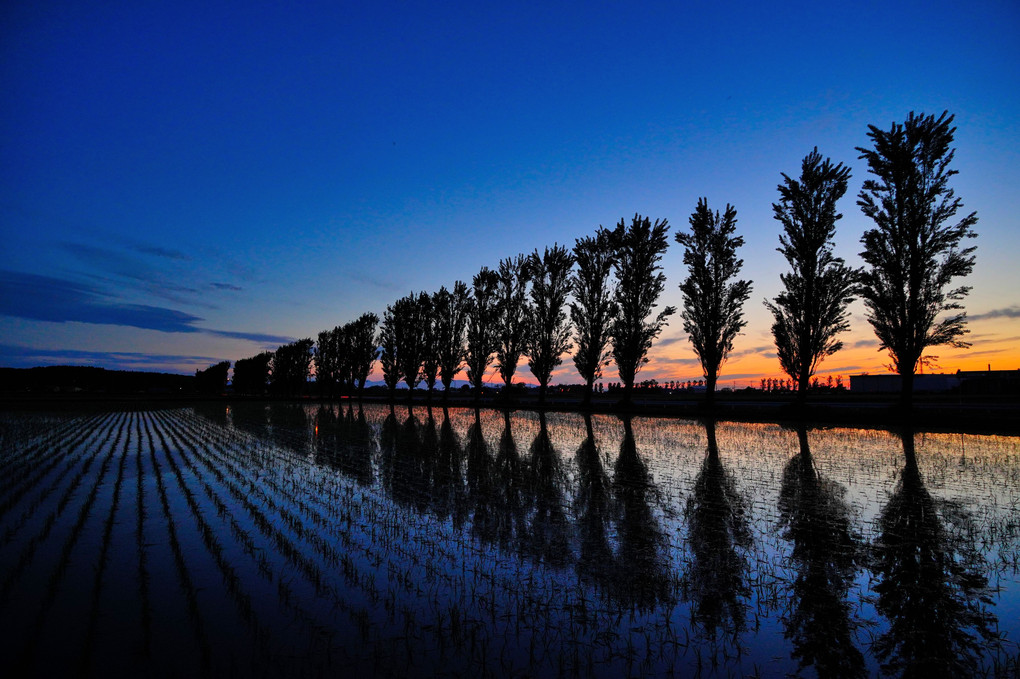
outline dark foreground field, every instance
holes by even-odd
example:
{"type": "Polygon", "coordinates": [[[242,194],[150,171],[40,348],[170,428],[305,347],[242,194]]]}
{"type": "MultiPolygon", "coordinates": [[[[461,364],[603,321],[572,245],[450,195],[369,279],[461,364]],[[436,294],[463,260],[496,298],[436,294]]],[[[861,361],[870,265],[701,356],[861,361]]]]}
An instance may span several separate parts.
{"type": "Polygon", "coordinates": [[[442,408],[215,401],[171,408],[0,411],[0,648],[8,676],[311,676],[325,674],[396,676],[528,675],[853,676],[918,674],[934,676],[1016,676],[1020,622],[1020,438],[844,428],[788,428],[774,424],[442,408]]]}

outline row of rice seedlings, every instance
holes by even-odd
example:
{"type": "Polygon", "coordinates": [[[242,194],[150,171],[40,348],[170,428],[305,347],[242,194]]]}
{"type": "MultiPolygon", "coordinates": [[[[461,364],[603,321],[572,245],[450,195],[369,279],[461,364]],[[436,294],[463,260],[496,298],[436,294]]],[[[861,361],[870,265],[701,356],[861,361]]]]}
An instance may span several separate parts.
{"type": "MultiPolygon", "coordinates": [[[[304,575],[319,595],[332,594],[338,608],[348,609],[348,604],[337,592],[326,587],[325,579],[318,565],[303,557],[303,553],[289,541],[284,533],[276,527],[276,522],[266,515],[250,500],[249,495],[239,488],[217,467],[207,459],[208,449],[200,450],[197,443],[179,423],[167,421],[168,431],[191,451],[193,459],[183,456],[182,461],[203,486],[221,518],[229,524],[235,537],[242,545],[243,551],[257,561],[259,575],[271,582],[273,578],[271,567],[263,549],[256,547],[249,532],[240,526],[236,518],[206,479],[207,475],[194,465],[194,460],[198,460],[217,481],[246,511],[258,529],[282,555],[304,575]]],[[[299,606],[293,599],[289,583],[282,578],[278,578],[281,602],[312,626],[318,625],[311,614],[299,606]]]]}
{"type": "Polygon", "coordinates": [[[35,619],[27,627],[28,638],[22,646],[18,658],[18,664],[26,666],[37,660],[37,646],[45,640],[46,621],[51,609],[57,600],[76,546],[83,535],[94,505],[98,497],[100,488],[105,481],[113,457],[123,435],[123,427],[127,415],[122,413],[110,424],[107,436],[99,447],[106,452],[86,496],[79,506],[75,521],[67,533],[50,576],[44,593],[35,610],[35,619]],[[113,442],[107,443],[112,434],[113,442]]]}
{"type": "Polygon", "coordinates": [[[136,449],[135,454],[135,472],[136,476],[135,499],[136,510],[135,521],[135,542],[137,565],[138,596],[140,603],[140,625],[142,633],[141,650],[142,658],[147,661],[151,656],[152,646],[152,613],[149,593],[150,579],[146,556],[147,533],[146,528],[146,517],[145,475],[143,465],[144,451],[143,447],[142,422],[143,416],[135,418],[136,449]]]}
{"type": "MultiPolygon", "coordinates": [[[[248,496],[229,481],[223,473],[205,459],[205,452],[199,450],[193,442],[187,443],[188,432],[170,421],[166,421],[168,433],[182,444],[190,448],[194,457],[201,462],[223,487],[228,488],[232,496],[245,508],[259,530],[268,538],[272,544],[306,579],[317,595],[325,596],[331,600],[335,609],[345,610],[357,619],[357,613],[335,587],[330,584],[318,564],[306,556],[303,551],[288,539],[285,533],[276,527],[276,522],[272,520],[250,501],[248,496]]],[[[182,461],[190,466],[193,476],[206,485],[211,493],[215,492],[202,478],[206,475],[194,466],[187,456],[182,456],[182,461]]],[[[289,592],[281,588],[280,595],[282,604],[291,608],[296,606],[289,592]]],[[[297,608],[304,619],[311,625],[320,628],[309,613],[304,612],[297,608]]],[[[226,506],[213,495],[214,500],[226,512],[226,506]]],[[[281,587],[290,587],[281,577],[281,587]]]]}
{"type": "MultiPolygon", "coordinates": [[[[45,518],[36,517],[41,520],[39,531],[26,540],[17,558],[12,557],[13,546],[4,545],[4,552],[9,557],[11,566],[4,574],[0,586],[0,611],[9,604],[11,597],[27,568],[31,564],[39,546],[45,543],[90,470],[106,442],[112,436],[113,428],[107,426],[105,438],[97,444],[87,446],[84,450],[90,453],[82,460],[77,472],[56,502],[46,504],[50,509],[45,518]]],[[[104,430],[97,428],[93,431],[94,437],[98,437],[104,430]]],[[[54,485],[46,491],[47,495],[57,487],[54,485]]],[[[24,524],[19,522],[18,527],[24,524]]]]}
{"type": "Polygon", "coordinates": [[[145,430],[150,462],[153,470],[163,520],[174,563],[178,581],[185,598],[191,629],[194,635],[203,674],[208,675],[212,666],[212,651],[197,598],[197,588],[190,573],[177,531],[176,520],[170,506],[168,492],[163,478],[162,467],[158,460],[153,431],[150,420],[151,415],[144,418],[145,430]]]}
{"type": "Polygon", "coordinates": [[[55,448],[60,446],[66,439],[78,436],[81,431],[87,431],[96,423],[103,419],[104,415],[95,415],[88,417],[66,418],[54,422],[50,421],[50,427],[20,439],[5,433],[8,446],[0,458],[0,494],[6,493],[9,487],[15,484],[26,470],[30,470],[37,465],[37,457],[40,453],[46,455],[55,448]]]}
{"type": "Polygon", "coordinates": [[[114,483],[111,506],[104,523],[97,562],[94,566],[94,580],[92,586],[92,594],[85,629],[85,639],[78,667],[80,674],[85,675],[90,673],[100,606],[102,599],[104,578],[120,499],[123,480],[130,447],[131,426],[137,419],[137,413],[131,413],[127,428],[127,432],[121,452],[114,483]]]}
{"type": "Polygon", "coordinates": [[[19,465],[12,465],[5,470],[0,478],[0,522],[21,499],[26,494],[35,489],[42,480],[62,461],[68,457],[76,442],[92,433],[84,421],[80,426],[61,430],[42,440],[37,440],[35,445],[29,446],[24,459],[19,465]]]}
{"type": "MultiPolygon", "coordinates": [[[[76,488],[83,474],[88,472],[89,460],[94,459],[94,454],[87,457],[81,453],[89,451],[89,443],[101,435],[103,430],[97,423],[89,428],[80,428],[68,432],[69,437],[63,450],[67,451],[66,455],[53,454],[55,464],[62,459],[67,463],[52,475],[47,486],[38,487],[47,480],[46,474],[42,474],[34,480],[32,486],[26,485],[23,493],[19,493],[17,498],[12,500],[7,511],[12,511],[19,503],[23,506],[15,519],[8,515],[7,521],[0,520],[0,524],[6,524],[0,537],[0,545],[6,547],[12,543],[18,534],[32,519],[36,518],[39,508],[49,503],[52,496],[60,487],[65,477],[75,468],[79,468],[79,473],[72,483],[72,487],[76,488]],[[36,495],[26,502],[21,502],[30,491],[37,491],[36,495]]],[[[54,468],[51,464],[47,470],[47,474],[54,468]]]]}

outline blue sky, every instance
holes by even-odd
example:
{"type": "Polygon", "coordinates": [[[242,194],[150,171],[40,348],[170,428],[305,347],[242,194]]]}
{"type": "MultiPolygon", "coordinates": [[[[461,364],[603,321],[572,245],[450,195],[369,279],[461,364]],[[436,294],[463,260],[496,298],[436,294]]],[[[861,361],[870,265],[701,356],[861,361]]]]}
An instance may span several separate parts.
{"type": "MultiPolygon", "coordinates": [[[[794,175],[812,147],[854,169],[838,232],[838,251],[854,266],[866,221],[854,203],[866,171],[854,147],[867,145],[867,124],[887,127],[913,111],[956,114],[956,192],[979,217],[978,260],[967,305],[977,351],[993,352],[997,368],[1019,368],[1020,315],[1016,186],[1020,186],[1020,4],[1004,1],[889,3],[310,3],[290,9],[279,3],[4,3],[0,25],[0,365],[71,363],[191,372],[215,359],[235,360],[375,311],[412,290],[434,291],[511,255],[573,240],[639,212],[683,228],[701,195],[715,208],[734,203],[745,240],[745,276],[755,281],[745,334],[738,338],[730,375],[752,377],[768,370],[745,360],[769,354],[769,320],[760,300],[776,295],[784,262],[775,249],[779,227],[770,214],[781,172],[794,175]]],[[[698,377],[692,354],[677,319],[652,355],[649,376],[698,377]]],[[[862,349],[829,367],[849,372],[882,369],[859,302],[847,344],[862,349]]],[[[669,289],[662,302],[678,304],[683,258],[675,243],[664,260],[669,289]]]]}

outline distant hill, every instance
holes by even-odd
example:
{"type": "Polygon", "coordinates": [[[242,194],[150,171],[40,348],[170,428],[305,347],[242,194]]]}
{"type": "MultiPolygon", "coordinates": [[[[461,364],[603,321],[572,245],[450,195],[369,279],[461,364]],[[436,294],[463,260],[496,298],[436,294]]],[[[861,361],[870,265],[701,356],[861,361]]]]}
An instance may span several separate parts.
{"type": "Polygon", "coordinates": [[[0,368],[0,393],[100,393],[133,394],[144,393],[153,394],[188,393],[195,391],[194,376],[163,373],[110,370],[98,367],[76,366],[52,366],[22,369],[10,368],[0,368]]]}

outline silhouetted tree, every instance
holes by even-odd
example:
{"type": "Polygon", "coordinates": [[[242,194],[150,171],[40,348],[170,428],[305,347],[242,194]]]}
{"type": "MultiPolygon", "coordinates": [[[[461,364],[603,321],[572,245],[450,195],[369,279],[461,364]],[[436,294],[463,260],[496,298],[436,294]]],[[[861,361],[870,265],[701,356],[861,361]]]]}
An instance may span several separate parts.
{"type": "Polygon", "coordinates": [[[960,302],[971,289],[967,287],[948,288],[953,279],[972,273],[975,247],[960,248],[962,239],[975,237],[976,212],[971,213],[959,221],[952,221],[962,203],[947,182],[957,172],[948,168],[956,152],[950,148],[956,128],[951,126],[954,117],[945,112],[938,118],[910,113],[905,124],[894,123],[888,131],[868,126],[874,149],[857,148],[874,178],[866,180],[857,200],[864,214],[875,222],[876,227],[865,232],[861,240],[864,250],[861,255],[867,265],[863,273],[861,294],[869,311],[869,320],[880,342],[880,349],[888,350],[895,369],[902,379],[901,396],[904,407],[912,403],[913,376],[928,347],[947,345],[960,348],[970,346],[960,338],[967,332],[965,311],[936,320],[941,312],[963,310],[960,302]]]}
{"type": "Polygon", "coordinates": [[[255,356],[235,361],[232,383],[236,394],[261,395],[265,393],[269,380],[270,368],[273,357],[273,352],[263,352],[255,356]]]}
{"type": "Polygon", "coordinates": [[[453,380],[463,367],[466,353],[465,341],[470,303],[470,297],[467,285],[461,281],[456,281],[452,292],[443,287],[432,297],[435,324],[436,346],[441,379],[444,390],[444,398],[447,397],[453,380]]]}
{"type": "Polygon", "coordinates": [[[743,319],[742,308],[751,291],[751,281],[731,280],[738,275],[743,263],[736,255],[737,248],[743,245],[743,237],[735,236],[736,210],[728,203],[724,215],[710,210],[706,199],[702,198],[689,219],[691,232],[677,232],[676,241],[685,247],[684,262],[688,268],[688,276],[680,285],[684,307],[682,313],[683,327],[703,368],[706,384],[706,401],[711,406],[720,369],[733,345],[733,340],[746,323],[743,319]]]}
{"type": "Polygon", "coordinates": [[[551,249],[547,247],[541,256],[537,250],[529,257],[528,267],[531,284],[532,316],[531,331],[527,336],[526,349],[529,359],[529,367],[539,383],[539,402],[544,403],[547,389],[553,370],[562,363],[562,354],[569,350],[571,344],[570,337],[572,329],[565,310],[566,299],[571,289],[570,271],[573,264],[573,257],[564,246],[554,245],[551,249]]]}
{"type": "Polygon", "coordinates": [[[611,276],[615,255],[610,232],[600,226],[595,236],[577,239],[573,250],[577,266],[572,282],[573,300],[570,304],[570,316],[576,330],[576,349],[573,360],[576,370],[585,382],[584,405],[590,405],[594,382],[602,376],[602,368],[609,364],[611,331],[618,312],[611,276]]]}
{"type": "Polygon", "coordinates": [[[480,397],[485,374],[492,361],[498,345],[496,322],[496,291],[499,281],[498,275],[484,266],[474,277],[472,295],[468,309],[467,332],[467,351],[466,358],[468,378],[474,388],[476,400],[480,397]]]}
{"type": "Polygon", "coordinates": [[[827,158],[823,159],[816,148],[802,160],[801,178],[797,181],[782,173],[783,183],[778,186],[780,201],[773,204],[774,216],[783,226],[779,250],[790,265],[792,271],[779,275],[784,288],[773,302],[764,302],[774,317],[772,330],[781,367],[797,383],[797,401],[804,404],[811,378],[821,360],[843,347],[835,336],[849,329],[847,309],[856,287],[857,273],[832,252],[836,221],[843,216],[836,211],[836,203],[846,192],[850,170],[841,164],[835,165],[827,158]]]}
{"type": "Polygon", "coordinates": [[[278,347],[273,355],[270,382],[271,389],[278,394],[297,395],[303,391],[307,383],[312,359],[312,350],[314,343],[309,337],[278,347]]]}
{"type": "Polygon", "coordinates": [[[200,393],[213,394],[222,394],[226,389],[228,374],[230,367],[230,361],[222,361],[204,370],[196,370],[195,379],[196,388],[200,393]]]}
{"type": "Polygon", "coordinates": [[[621,220],[612,233],[614,251],[613,266],[617,277],[616,299],[619,312],[613,324],[611,333],[612,351],[624,389],[624,403],[630,403],[635,376],[647,359],[647,353],[655,339],[666,324],[666,319],[675,312],[675,307],[667,306],[651,321],[647,320],[664,288],[665,278],[659,263],[668,246],[668,222],[664,218],[652,224],[649,218],[635,214],[629,227],[621,220]]]}
{"type": "Polygon", "coordinates": [[[428,400],[432,399],[440,368],[440,359],[436,324],[437,320],[432,296],[422,292],[417,299],[421,321],[422,353],[422,360],[421,377],[426,386],[428,400]]]}
{"type": "Polygon", "coordinates": [[[531,310],[527,302],[527,291],[529,280],[528,260],[523,254],[513,258],[508,258],[500,261],[498,272],[498,285],[496,291],[496,328],[497,336],[496,363],[505,386],[504,393],[509,396],[513,378],[526,343],[530,329],[531,310]]]}
{"type": "Polygon", "coordinates": [[[413,391],[422,379],[422,369],[427,349],[427,333],[425,326],[430,323],[431,303],[429,296],[423,292],[417,295],[411,294],[395,301],[392,306],[393,330],[396,347],[396,358],[402,377],[409,388],[408,399],[412,396],[413,391]]]}
{"type": "Polygon", "coordinates": [[[398,348],[396,338],[396,327],[398,323],[392,305],[387,307],[380,327],[378,341],[380,348],[380,359],[384,381],[388,389],[390,400],[394,398],[396,388],[402,376],[398,355],[398,348]]]}
{"type": "Polygon", "coordinates": [[[356,320],[344,325],[344,336],[347,342],[347,358],[346,363],[349,374],[347,380],[351,387],[357,389],[358,397],[362,397],[365,384],[375,361],[379,356],[379,346],[376,342],[376,327],[379,321],[378,316],[373,313],[364,313],[356,320]]]}
{"type": "Polygon", "coordinates": [[[331,330],[322,331],[318,334],[313,357],[316,375],[316,381],[321,395],[330,397],[334,396],[337,388],[343,380],[342,354],[345,344],[344,330],[341,326],[337,326],[331,330]]]}

